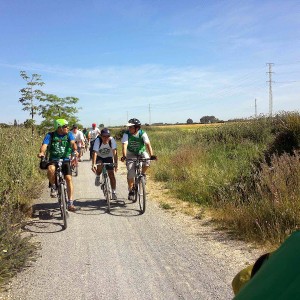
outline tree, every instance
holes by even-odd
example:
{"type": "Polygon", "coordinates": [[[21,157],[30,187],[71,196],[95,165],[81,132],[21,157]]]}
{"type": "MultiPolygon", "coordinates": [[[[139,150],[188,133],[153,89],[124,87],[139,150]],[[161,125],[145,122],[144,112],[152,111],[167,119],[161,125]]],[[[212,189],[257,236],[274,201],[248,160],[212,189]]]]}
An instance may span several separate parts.
{"type": "Polygon", "coordinates": [[[41,124],[40,127],[47,130],[53,128],[53,120],[60,118],[66,119],[70,125],[78,123],[79,119],[77,118],[76,114],[80,108],[78,108],[75,106],[79,100],[78,98],[74,97],[69,97],[61,98],[55,95],[51,94],[45,94],[43,98],[41,98],[41,102],[46,103],[40,105],[39,108],[40,114],[44,119],[41,124]]]}
{"type": "MultiPolygon", "coordinates": [[[[43,86],[44,84],[45,83],[41,81],[41,76],[37,74],[32,74],[31,77],[27,75],[26,71],[20,71],[20,75],[27,83],[27,87],[20,89],[21,97],[20,96],[19,101],[23,106],[23,110],[25,111],[29,111],[31,116],[32,124],[34,124],[34,118],[36,114],[37,114],[39,110],[39,106],[38,103],[40,100],[44,95],[44,94],[41,90],[36,88],[38,86],[43,86]]],[[[32,135],[33,133],[33,126],[32,128],[32,135]]]]}
{"type": "Polygon", "coordinates": [[[33,128],[35,124],[35,121],[32,119],[28,119],[23,123],[25,128],[33,128]]]}
{"type": "Polygon", "coordinates": [[[190,118],[189,118],[186,123],[189,124],[193,124],[193,120],[190,118]]]}
{"type": "Polygon", "coordinates": [[[204,116],[200,119],[200,123],[204,124],[215,123],[219,122],[219,120],[214,116],[204,116]]]}

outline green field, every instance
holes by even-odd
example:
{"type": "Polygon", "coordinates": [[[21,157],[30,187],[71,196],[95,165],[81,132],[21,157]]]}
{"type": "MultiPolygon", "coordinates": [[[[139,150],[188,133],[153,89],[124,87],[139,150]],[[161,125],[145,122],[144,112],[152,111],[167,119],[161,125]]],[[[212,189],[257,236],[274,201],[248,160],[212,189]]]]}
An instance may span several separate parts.
{"type": "Polygon", "coordinates": [[[238,237],[253,241],[278,243],[297,228],[300,223],[300,165],[299,155],[300,137],[300,117],[298,113],[284,113],[272,119],[264,118],[235,123],[227,123],[216,126],[203,126],[196,125],[155,127],[147,129],[154,149],[160,160],[151,169],[152,174],[156,180],[163,182],[173,195],[185,201],[193,202],[206,207],[213,211],[214,218],[224,226],[235,232],[238,237]]]}

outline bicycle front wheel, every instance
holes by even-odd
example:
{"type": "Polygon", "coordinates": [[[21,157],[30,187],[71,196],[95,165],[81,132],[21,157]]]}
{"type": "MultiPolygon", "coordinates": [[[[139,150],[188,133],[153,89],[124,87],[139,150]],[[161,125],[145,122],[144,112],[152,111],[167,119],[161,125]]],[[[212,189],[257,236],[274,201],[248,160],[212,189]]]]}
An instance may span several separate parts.
{"type": "Polygon", "coordinates": [[[142,215],[145,212],[146,208],[146,191],[145,178],[142,176],[141,176],[138,181],[136,195],[139,201],[140,211],[142,215]]]}
{"type": "Polygon", "coordinates": [[[111,188],[108,176],[105,176],[104,178],[105,186],[104,188],[105,192],[105,196],[107,204],[107,211],[110,212],[110,208],[111,208],[110,204],[112,194],[111,189],[111,188]]]}
{"type": "Polygon", "coordinates": [[[59,187],[59,202],[60,206],[61,214],[63,221],[63,228],[66,229],[67,227],[67,198],[65,186],[62,182],[59,187]]]}

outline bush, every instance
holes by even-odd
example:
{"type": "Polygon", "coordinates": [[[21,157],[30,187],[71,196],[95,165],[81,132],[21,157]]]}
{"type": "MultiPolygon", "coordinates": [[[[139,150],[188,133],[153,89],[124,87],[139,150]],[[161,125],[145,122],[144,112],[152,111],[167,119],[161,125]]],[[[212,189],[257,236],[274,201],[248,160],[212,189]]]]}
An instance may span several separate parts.
{"type": "Polygon", "coordinates": [[[14,126],[13,128],[0,128],[0,151],[1,155],[0,166],[0,246],[2,252],[0,254],[0,284],[12,275],[19,269],[23,267],[31,256],[35,247],[29,242],[29,238],[21,235],[20,228],[22,221],[27,215],[31,214],[31,209],[32,199],[38,196],[42,179],[38,166],[39,163],[37,157],[33,154],[38,152],[40,140],[35,140],[31,138],[31,130],[14,126]]]}

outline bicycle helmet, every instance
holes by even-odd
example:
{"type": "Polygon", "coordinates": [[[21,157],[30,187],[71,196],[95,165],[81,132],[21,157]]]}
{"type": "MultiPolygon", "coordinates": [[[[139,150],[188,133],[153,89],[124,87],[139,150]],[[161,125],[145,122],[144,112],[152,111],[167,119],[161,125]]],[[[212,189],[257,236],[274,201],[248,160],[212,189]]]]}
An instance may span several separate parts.
{"type": "Polygon", "coordinates": [[[55,120],[54,121],[54,127],[56,131],[59,127],[62,127],[69,124],[68,123],[65,119],[57,119],[55,120]]]}
{"type": "Polygon", "coordinates": [[[72,127],[72,129],[77,129],[78,127],[77,123],[76,125],[75,123],[72,127]]]}
{"type": "Polygon", "coordinates": [[[96,123],[92,123],[92,127],[96,127],[96,123]]]}
{"type": "Polygon", "coordinates": [[[110,136],[110,132],[108,128],[103,128],[100,133],[101,136],[110,136]]]}
{"type": "Polygon", "coordinates": [[[141,126],[141,122],[137,119],[135,118],[131,118],[133,119],[130,119],[126,125],[127,126],[132,126],[139,127],[141,126]]]}

